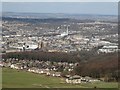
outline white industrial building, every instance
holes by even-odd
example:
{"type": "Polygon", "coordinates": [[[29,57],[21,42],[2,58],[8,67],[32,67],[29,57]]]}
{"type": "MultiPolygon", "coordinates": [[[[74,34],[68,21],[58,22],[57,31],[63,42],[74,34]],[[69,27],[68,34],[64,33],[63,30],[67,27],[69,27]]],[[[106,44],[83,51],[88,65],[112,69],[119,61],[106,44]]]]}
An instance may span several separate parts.
{"type": "Polygon", "coordinates": [[[109,46],[111,45],[107,46],[108,45],[104,46],[100,49],[99,48],[98,53],[109,53],[118,52],[118,46],[114,45],[116,46],[111,46],[113,45],[109,46]]]}

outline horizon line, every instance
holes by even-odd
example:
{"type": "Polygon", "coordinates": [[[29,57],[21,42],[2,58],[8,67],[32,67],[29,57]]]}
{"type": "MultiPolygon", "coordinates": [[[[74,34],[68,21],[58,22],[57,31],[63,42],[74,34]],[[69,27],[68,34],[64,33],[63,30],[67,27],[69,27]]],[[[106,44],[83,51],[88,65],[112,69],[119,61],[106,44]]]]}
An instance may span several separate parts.
{"type": "Polygon", "coordinates": [[[101,14],[95,13],[97,14],[93,13],[65,13],[59,12],[61,13],[57,12],[17,12],[7,11],[4,11],[0,12],[0,13],[4,14],[2,13],[24,13],[22,14],[26,13],[25,14],[29,13],[34,14],[66,14],[73,15],[71,14],[78,15],[104,15],[107,16],[105,15],[110,16],[119,16],[116,14],[101,14]]]}

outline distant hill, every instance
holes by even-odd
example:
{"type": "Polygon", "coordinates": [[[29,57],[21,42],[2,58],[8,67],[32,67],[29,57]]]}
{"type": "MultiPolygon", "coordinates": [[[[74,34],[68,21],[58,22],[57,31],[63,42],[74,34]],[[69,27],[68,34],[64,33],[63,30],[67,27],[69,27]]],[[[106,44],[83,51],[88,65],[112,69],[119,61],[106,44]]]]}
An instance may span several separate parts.
{"type": "Polygon", "coordinates": [[[76,19],[83,20],[88,19],[92,20],[107,21],[112,21],[116,22],[117,20],[117,16],[113,15],[98,15],[84,14],[73,14],[59,13],[23,13],[9,12],[3,12],[2,15],[2,17],[6,17],[19,18],[35,18],[40,19],[55,18],[65,18],[76,19]]]}
{"type": "Polygon", "coordinates": [[[49,18],[45,19],[31,18],[23,18],[9,17],[3,17],[2,20],[13,21],[23,22],[34,23],[50,23],[61,22],[70,21],[70,19],[66,18],[49,18]]]}

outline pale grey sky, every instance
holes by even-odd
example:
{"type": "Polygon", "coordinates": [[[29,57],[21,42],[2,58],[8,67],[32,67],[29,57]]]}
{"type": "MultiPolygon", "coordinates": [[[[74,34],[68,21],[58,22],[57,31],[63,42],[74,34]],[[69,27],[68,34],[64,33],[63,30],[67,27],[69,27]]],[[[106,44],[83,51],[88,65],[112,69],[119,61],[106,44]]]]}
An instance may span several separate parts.
{"type": "Polygon", "coordinates": [[[3,12],[25,12],[40,13],[71,13],[86,14],[97,14],[112,15],[117,15],[118,11],[118,3],[116,2],[3,2],[2,5],[3,12]]]}
{"type": "Polygon", "coordinates": [[[120,0],[0,0],[3,2],[118,2],[120,0]]]}

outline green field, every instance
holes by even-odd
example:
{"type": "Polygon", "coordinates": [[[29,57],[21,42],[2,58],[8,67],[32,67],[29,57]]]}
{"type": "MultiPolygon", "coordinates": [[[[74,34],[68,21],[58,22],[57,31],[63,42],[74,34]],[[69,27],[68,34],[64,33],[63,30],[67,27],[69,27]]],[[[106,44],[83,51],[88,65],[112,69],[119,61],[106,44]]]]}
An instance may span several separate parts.
{"type": "Polygon", "coordinates": [[[118,87],[118,83],[113,82],[109,83],[102,82],[91,84],[92,83],[82,84],[75,85],[71,84],[67,84],[65,83],[65,79],[63,78],[54,77],[50,77],[43,75],[36,74],[24,71],[21,71],[7,68],[3,68],[2,75],[2,84],[3,88],[94,88],[96,86],[98,88],[116,88],[118,87]]]}

